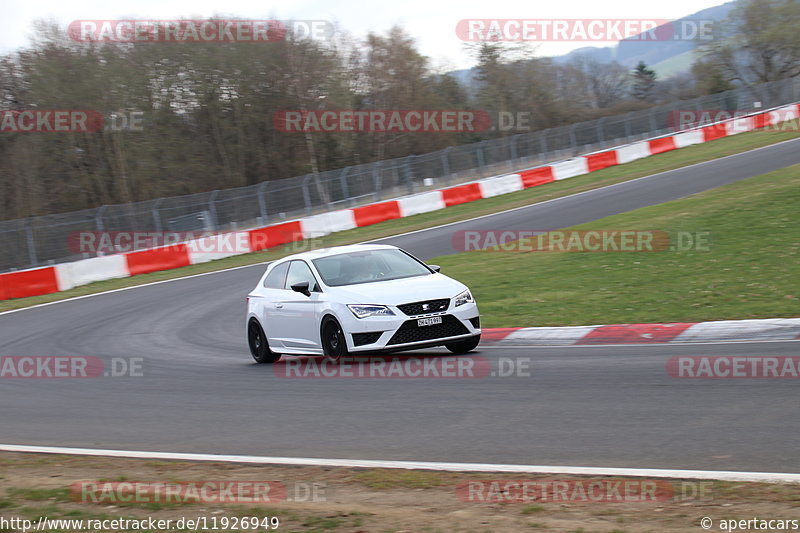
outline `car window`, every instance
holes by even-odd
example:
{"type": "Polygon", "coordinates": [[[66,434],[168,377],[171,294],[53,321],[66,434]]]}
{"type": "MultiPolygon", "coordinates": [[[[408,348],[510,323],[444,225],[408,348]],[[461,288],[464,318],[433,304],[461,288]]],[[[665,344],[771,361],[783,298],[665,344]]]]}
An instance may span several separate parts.
{"type": "Polygon", "coordinates": [[[381,249],[355,252],[320,258],[313,261],[324,282],[330,286],[338,286],[379,281],[384,281],[431,274],[430,270],[423,264],[400,249],[381,249]]]}
{"type": "Polygon", "coordinates": [[[273,268],[271,272],[267,276],[264,282],[264,288],[283,289],[284,287],[284,282],[286,278],[287,271],[289,267],[289,263],[282,263],[273,268]]]}
{"type": "Polygon", "coordinates": [[[318,291],[319,289],[315,278],[309,266],[304,261],[296,260],[289,263],[288,275],[286,279],[285,288],[290,290],[292,285],[306,281],[309,283],[309,290],[314,291],[318,291]]]}

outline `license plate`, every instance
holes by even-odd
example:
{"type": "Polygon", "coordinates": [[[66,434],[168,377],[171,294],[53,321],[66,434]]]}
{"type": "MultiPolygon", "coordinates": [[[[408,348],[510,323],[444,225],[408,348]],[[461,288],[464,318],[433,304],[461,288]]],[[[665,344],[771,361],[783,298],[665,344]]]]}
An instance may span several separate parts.
{"type": "Polygon", "coordinates": [[[442,323],[442,318],[437,316],[438,317],[422,318],[418,319],[418,326],[420,327],[424,326],[428,326],[442,323]]]}

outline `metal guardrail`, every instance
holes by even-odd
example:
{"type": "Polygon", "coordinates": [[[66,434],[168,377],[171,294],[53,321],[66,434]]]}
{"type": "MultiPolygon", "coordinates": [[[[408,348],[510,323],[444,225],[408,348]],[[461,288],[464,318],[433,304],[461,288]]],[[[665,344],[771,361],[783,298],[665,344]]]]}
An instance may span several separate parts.
{"type": "Polygon", "coordinates": [[[270,224],[293,218],[377,201],[519,170],[670,133],[675,110],[751,110],[758,101],[763,109],[800,101],[800,77],[760,85],[753,89],[742,88],[689,100],[684,100],[640,111],[448,148],[435,152],[261,183],[251,186],[124,204],[106,205],[93,209],[0,222],[0,271],[27,268],[89,257],[70,248],[70,237],[80,232],[109,231],[164,231],[177,229],[222,231],[270,224]]]}

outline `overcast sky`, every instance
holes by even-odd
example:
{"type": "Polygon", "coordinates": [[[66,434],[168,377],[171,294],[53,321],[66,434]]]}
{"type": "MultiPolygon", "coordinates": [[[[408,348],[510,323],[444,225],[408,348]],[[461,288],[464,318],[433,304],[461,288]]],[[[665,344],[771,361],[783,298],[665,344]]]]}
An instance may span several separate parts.
{"type": "MultiPolygon", "coordinates": [[[[365,0],[286,0],[276,3],[252,0],[125,0],[121,1],[95,0],[16,0],[12,8],[10,0],[0,0],[0,52],[7,52],[26,45],[36,19],[50,19],[66,25],[75,20],[204,18],[214,16],[234,16],[238,18],[269,19],[327,20],[337,23],[358,38],[370,31],[382,33],[395,24],[400,25],[416,39],[420,51],[432,59],[432,66],[448,70],[472,66],[474,62],[455,32],[456,23],[463,19],[632,19],[675,19],[725,2],[721,0],[676,0],[655,3],[630,0],[609,0],[603,3],[592,0],[570,0],[529,2],[500,0],[407,0],[403,2],[377,2],[365,0]]],[[[611,42],[550,42],[537,45],[537,56],[559,55],[583,46],[609,46],[611,42]]]]}

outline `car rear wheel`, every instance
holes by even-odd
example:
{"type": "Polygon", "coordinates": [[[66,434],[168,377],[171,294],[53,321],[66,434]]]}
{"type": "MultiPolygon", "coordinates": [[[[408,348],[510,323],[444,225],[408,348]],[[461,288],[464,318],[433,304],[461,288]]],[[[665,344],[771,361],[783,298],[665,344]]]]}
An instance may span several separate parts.
{"type": "Polygon", "coordinates": [[[475,336],[465,340],[447,344],[445,346],[448,350],[455,354],[463,354],[473,350],[477,347],[480,341],[481,335],[475,335],[475,336]]]}
{"type": "Polygon", "coordinates": [[[269,347],[266,336],[263,329],[257,320],[251,319],[248,325],[248,342],[252,356],[256,362],[261,364],[268,363],[273,363],[280,360],[281,354],[273,352],[269,347]]]}
{"type": "Polygon", "coordinates": [[[344,333],[337,320],[331,317],[326,317],[323,322],[321,329],[321,338],[324,356],[328,360],[338,362],[343,357],[348,355],[347,345],[344,333]]]}

